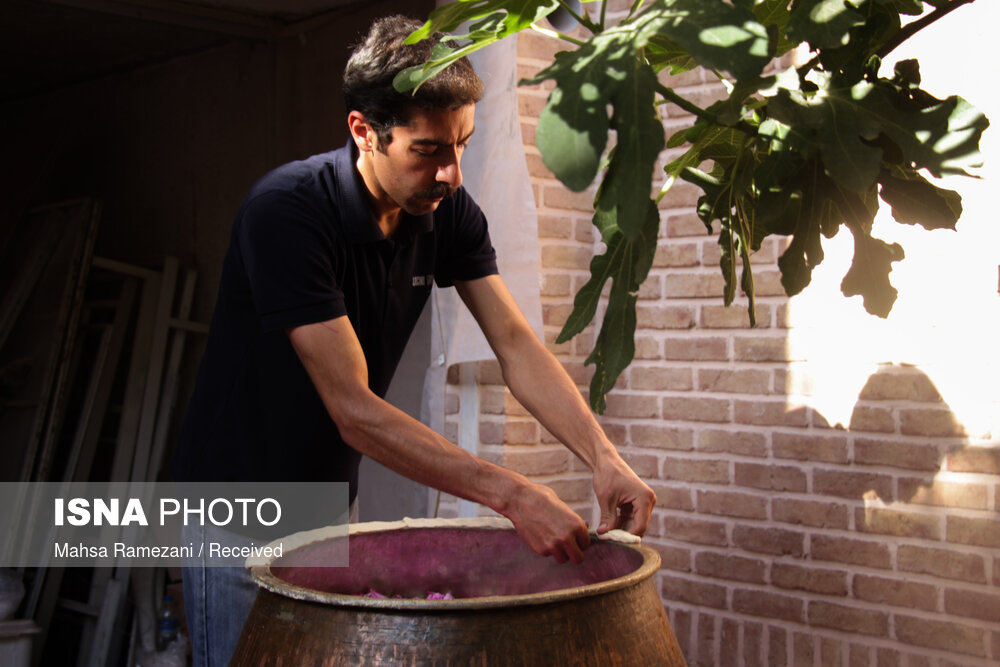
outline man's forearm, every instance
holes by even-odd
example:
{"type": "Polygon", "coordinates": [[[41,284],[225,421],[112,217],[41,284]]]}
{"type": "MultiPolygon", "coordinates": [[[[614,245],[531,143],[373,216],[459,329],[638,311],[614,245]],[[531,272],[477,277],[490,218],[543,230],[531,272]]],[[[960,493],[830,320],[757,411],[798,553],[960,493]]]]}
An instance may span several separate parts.
{"type": "Polygon", "coordinates": [[[617,458],[616,450],[603,431],[576,385],[562,365],[533,334],[528,334],[516,348],[518,352],[508,357],[499,356],[504,379],[514,396],[539,422],[572,451],[593,471],[608,456],[617,458]]]}

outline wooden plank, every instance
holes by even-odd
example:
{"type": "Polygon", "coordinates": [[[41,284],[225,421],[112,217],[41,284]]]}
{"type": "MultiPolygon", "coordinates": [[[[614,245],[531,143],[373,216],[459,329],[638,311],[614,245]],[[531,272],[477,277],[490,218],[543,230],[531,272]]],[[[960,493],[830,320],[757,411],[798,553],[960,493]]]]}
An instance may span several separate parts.
{"type": "Polygon", "coordinates": [[[67,468],[71,473],[71,480],[78,482],[87,482],[100,437],[103,424],[122,353],[138,289],[137,281],[133,278],[128,278],[123,282],[113,321],[109,329],[105,362],[100,367],[100,374],[95,380],[94,396],[89,409],[78,426],[77,437],[74,443],[76,457],[67,468]]]}
{"type": "MultiPolygon", "coordinates": [[[[179,381],[180,369],[187,333],[185,329],[177,329],[173,331],[173,337],[165,374],[158,411],[156,417],[151,456],[147,470],[146,479],[153,481],[158,479],[169,435],[179,381]]],[[[170,318],[170,323],[178,319],[186,320],[191,311],[197,274],[196,269],[189,269],[185,274],[180,302],[175,318],[170,318]]]]}
{"type": "Polygon", "coordinates": [[[176,258],[168,257],[165,262],[156,308],[149,359],[140,415],[139,426],[134,443],[134,455],[129,480],[134,482],[155,481],[148,478],[149,461],[164,364],[164,358],[169,330],[169,322],[175,294],[179,264],[176,258]]]}
{"type": "MultiPolygon", "coordinates": [[[[36,413],[36,434],[30,443],[23,470],[27,475],[21,474],[24,480],[46,481],[55,444],[55,438],[61,427],[69,376],[69,361],[72,357],[76,330],[82,306],[82,298],[95,242],[100,211],[100,204],[94,200],[85,199],[63,205],[68,208],[81,208],[80,213],[89,215],[88,220],[76,236],[75,248],[70,251],[63,290],[53,338],[54,346],[49,362],[48,385],[44,394],[48,402],[47,414],[43,408],[36,413]],[[37,451],[38,461],[34,460],[37,451]]],[[[59,210],[61,206],[54,206],[51,210],[59,210]]]]}
{"type": "MultiPolygon", "coordinates": [[[[72,358],[73,333],[80,314],[80,300],[99,219],[100,205],[94,199],[84,198],[33,209],[26,214],[24,224],[52,229],[58,243],[37,278],[29,300],[20,307],[11,307],[10,312],[18,311],[18,315],[12,326],[4,333],[4,344],[0,351],[0,368],[5,370],[8,399],[20,405],[35,404],[34,408],[0,412],[0,440],[18,443],[17,455],[5,459],[2,479],[25,481],[36,479],[34,473],[49,424],[57,422],[60,414],[59,402],[66,361],[72,358]]],[[[33,252],[39,248],[9,244],[4,254],[33,252]]],[[[20,511],[18,505],[9,511],[20,511]]]]}
{"type": "Polygon", "coordinates": [[[142,289],[138,317],[132,345],[129,370],[126,382],[123,405],[109,482],[128,482],[133,460],[133,449],[139,426],[151,346],[161,279],[158,274],[145,280],[142,289]]]}

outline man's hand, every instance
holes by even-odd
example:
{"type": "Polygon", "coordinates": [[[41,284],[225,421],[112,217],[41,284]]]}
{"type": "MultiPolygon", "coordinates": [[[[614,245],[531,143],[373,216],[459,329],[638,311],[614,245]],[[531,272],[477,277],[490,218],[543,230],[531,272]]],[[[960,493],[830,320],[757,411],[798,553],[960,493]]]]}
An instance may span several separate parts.
{"type": "Polygon", "coordinates": [[[558,498],[554,491],[545,486],[529,482],[513,498],[505,513],[513,523],[519,536],[532,550],[543,556],[551,556],[560,564],[568,561],[579,563],[583,561],[583,550],[589,545],[590,537],[584,520],[558,498]]]}
{"type": "Polygon", "coordinates": [[[597,532],[601,534],[613,529],[622,529],[639,537],[646,533],[652,510],[656,502],[656,494],[619,458],[615,458],[595,468],[593,478],[595,491],[601,511],[601,519],[597,532]]]}

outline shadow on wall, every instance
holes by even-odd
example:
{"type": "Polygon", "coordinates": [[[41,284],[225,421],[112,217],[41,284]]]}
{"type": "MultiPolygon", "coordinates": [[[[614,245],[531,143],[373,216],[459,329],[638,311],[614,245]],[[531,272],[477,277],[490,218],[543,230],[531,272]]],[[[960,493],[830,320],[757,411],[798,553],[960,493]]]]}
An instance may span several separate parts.
{"type": "MultiPolygon", "coordinates": [[[[854,535],[850,539],[813,535],[810,560],[835,560],[859,567],[848,580],[847,599],[879,606],[861,611],[873,626],[855,628],[861,635],[885,623],[885,633],[874,633],[905,645],[981,658],[998,657],[994,638],[1000,629],[1000,561],[994,556],[1000,545],[996,492],[1000,478],[1000,449],[993,434],[969,434],[928,376],[915,366],[885,365],[867,379],[853,410],[847,432],[847,466],[836,470],[814,470],[814,491],[824,495],[840,495],[853,501],[845,518],[854,535]]],[[[812,602],[807,615],[811,625],[851,631],[834,606],[812,602]]]]}

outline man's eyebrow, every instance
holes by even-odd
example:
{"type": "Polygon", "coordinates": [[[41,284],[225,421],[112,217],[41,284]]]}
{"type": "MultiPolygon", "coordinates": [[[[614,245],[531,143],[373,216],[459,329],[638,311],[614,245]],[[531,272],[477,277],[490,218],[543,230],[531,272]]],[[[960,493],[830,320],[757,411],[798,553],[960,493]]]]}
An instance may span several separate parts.
{"type": "MultiPolygon", "coordinates": [[[[447,147],[451,145],[451,142],[432,138],[419,138],[412,140],[411,144],[417,144],[427,146],[447,147]]],[[[463,144],[468,142],[475,130],[475,128],[466,135],[466,136],[458,140],[457,144],[463,144]]]]}

